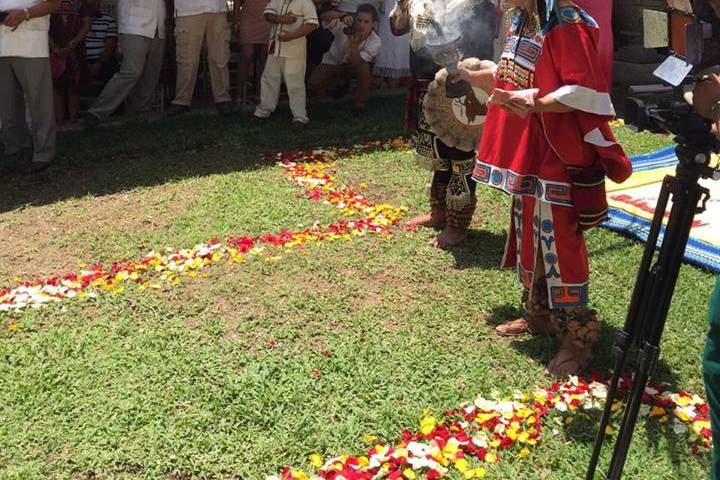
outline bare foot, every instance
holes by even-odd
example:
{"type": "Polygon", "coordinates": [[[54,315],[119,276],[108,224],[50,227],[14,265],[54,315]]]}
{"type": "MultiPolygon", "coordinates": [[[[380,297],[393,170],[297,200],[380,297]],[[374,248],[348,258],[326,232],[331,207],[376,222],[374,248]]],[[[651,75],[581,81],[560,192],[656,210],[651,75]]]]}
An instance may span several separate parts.
{"type": "Polygon", "coordinates": [[[561,349],[548,365],[544,373],[549,376],[562,377],[566,377],[572,375],[578,375],[583,371],[589,362],[590,358],[589,352],[586,354],[580,354],[568,349],[561,349]]]}
{"type": "Polygon", "coordinates": [[[525,318],[520,318],[515,320],[509,321],[497,326],[495,329],[495,333],[500,336],[517,336],[529,333],[531,333],[530,326],[525,318]]]}
{"type": "Polygon", "coordinates": [[[446,222],[446,218],[444,213],[436,212],[431,213],[417,216],[407,222],[407,225],[411,225],[427,227],[435,228],[436,227],[444,227],[446,222]]]}
{"type": "Polygon", "coordinates": [[[467,238],[467,229],[460,229],[448,226],[438,235],[431,241],[431,245],[443,249],[452,247],[458,245],[467,238]]]}

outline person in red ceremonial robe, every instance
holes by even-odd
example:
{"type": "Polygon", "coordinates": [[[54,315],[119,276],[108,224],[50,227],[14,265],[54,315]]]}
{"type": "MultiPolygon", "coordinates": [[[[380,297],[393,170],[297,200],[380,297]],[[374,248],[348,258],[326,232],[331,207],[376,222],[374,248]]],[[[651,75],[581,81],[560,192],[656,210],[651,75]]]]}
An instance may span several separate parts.
{"type": "Polygon", "coordinates": [[[600,330],[596,312],[588,308],[588,257],[583,232],[603,221],[608,213],[604,182],[606,176],[620,183],[632,174],[631,163],[615,140],[608,124],[614,114],[602,63],[598,55],[598,27],[593,18],[573,3],[563,1],[557,6],[550,0],[508,0],[515,12],[506,46],[496,69],[476,71],[460,70],[454,81],[465,80],[484,89],[491,95],[485,130],[479,146],[473,176],[476,181],[512,194],[511,221],[503,266],[516,268],[525,290],[526,315],[496,328],[499,335],[556,334],[562,343],[560,349],[548,366],[547,373],[560,376],[580,373],[588,364],[600,330]]]}

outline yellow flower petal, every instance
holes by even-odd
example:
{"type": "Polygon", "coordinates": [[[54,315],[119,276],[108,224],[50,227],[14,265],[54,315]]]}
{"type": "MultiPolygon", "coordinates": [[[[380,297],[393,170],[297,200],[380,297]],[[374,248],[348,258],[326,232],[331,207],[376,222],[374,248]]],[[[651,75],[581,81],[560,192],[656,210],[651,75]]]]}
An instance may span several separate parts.
{"type": "Polygon", "coordinates": [[[320,468],[323,464],[323,460],[319,454],[314,453],[309,456],[309,461],[312,466],[316,468],[320,468]]]}
{"type": "Polygon", "coordinates": [[[409,469],[407,469],[403,471],[403,475],[406,479],[411,480],[415,480],[417,477],[414,471],[413,470],[408,468],[409,469]]]}
{"type": "Polygon", "coordinates": [[[466,459],[462,458],[455,463],[455,467],[459,472],[464,473],[468,471],[468,463],[466,459]]]}

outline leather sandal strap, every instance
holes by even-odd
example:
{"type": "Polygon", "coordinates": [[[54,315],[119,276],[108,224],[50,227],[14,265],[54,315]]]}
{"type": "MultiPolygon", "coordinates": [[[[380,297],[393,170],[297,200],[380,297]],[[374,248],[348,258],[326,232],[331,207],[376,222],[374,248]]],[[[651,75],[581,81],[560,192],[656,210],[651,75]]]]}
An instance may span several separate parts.
{"type": "Polygon", "coordinates": [[[500,325],[495,328],[496,333],[501,336],[516,336],[523,335],[528,333],[532,333],[531,329],[529,324],[525,318],[521,318],[506,322],[500,325]],[[508,327],[514,331],[512,332],[500,330],[504,327],[508,327]],[[514,327],[518,327],[517,331],[514,327]]]}

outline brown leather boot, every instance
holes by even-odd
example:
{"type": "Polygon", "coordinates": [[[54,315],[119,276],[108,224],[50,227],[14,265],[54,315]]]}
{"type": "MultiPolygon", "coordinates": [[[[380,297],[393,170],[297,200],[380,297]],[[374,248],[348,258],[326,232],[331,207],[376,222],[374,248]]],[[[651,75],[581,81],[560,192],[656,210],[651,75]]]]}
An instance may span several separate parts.
{"type": "Polygon", "coordinates": [[[560,349],[558,353],[548,366],[546,373],[561,377],[580,374],[588,365],[592,357],[592,350],[598,339],[600,330],[600,325],[596,311],[583,307],[575,307],[573,308],[556,309],[551,311],[550,319],[561,341],[560,349]]]}
{"type": "Polygon", "coordinates": [[[523,301],[528,312],[521,318],[504,323],[495,328],[496,333],[501,336],[514,336],[526,334],[539,335],[549,335],[557,333],[551,321],[551,311],[549,307],[547,292],[547,286],[545,276],[536,274],[533,283],[532,292],[526,291],[523,294],[523,301]]]}

